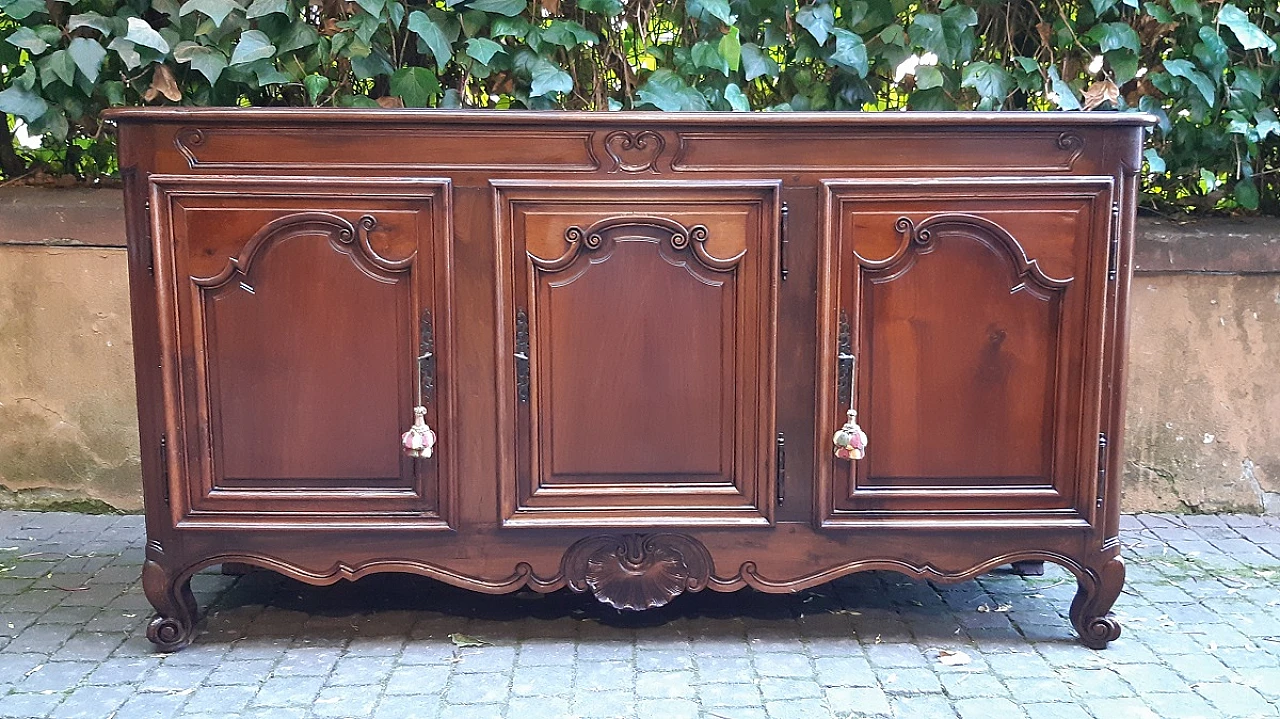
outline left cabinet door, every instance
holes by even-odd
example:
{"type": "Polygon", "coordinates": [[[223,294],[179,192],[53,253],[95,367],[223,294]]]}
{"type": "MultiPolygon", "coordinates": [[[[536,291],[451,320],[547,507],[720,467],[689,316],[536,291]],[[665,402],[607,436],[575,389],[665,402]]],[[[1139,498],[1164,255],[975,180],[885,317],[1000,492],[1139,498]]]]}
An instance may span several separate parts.
{"type": "Polygon", "coordinates": [[[449,309],[449,185],[443,180],[152,176],[150,188],[152,249],[160,312],[167,447],[165,461],[174,522],[188,524],[360,524],[447,528],[450,514],[449,309]],[[439,440],[432,458],[410,458],[401,451],[401,434],[410,428],[418,403],[439,440]]]}

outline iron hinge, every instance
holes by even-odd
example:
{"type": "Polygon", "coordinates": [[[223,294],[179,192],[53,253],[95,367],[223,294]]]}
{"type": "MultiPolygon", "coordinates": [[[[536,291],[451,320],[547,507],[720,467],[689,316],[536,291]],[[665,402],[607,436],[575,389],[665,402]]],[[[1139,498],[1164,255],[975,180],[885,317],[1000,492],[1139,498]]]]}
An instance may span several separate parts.
{"type": "Polygon", "coordinates": [[[782,432],[778,432],[776,440],[776,499],[779,506],[784,504],[785,498],[786,462],[786,456],[785,437],[782,432]]]}
{"type": "Polygon", "coordinates": [[[1096,501],[1096,505],[1099,509],[1103,507],[1106,488],[1108,450],[1108,439],[1106,433],[1099,433],[1098,438],[1098,491],[1096,501]]]}
{"type": "Polygon", "coordinates": [[[1113,202],[1111,210],[1111,228],[1108,257],[1108,269],[1107,271],[1108,281],[1113,281],[1117,279],[1118,275],[1118,267],[1120,240],[1120,220],[1121,210],[1119,202],[1113,202]]]}
{"type": "Polygon", "coordinates": [[[169,475],[167,458],[167,437],[163,433],[158,440],[161,484],[163,495],[163,501],[167,507],[170,503],[170,498],[169,475]]]}
{"type": "Polygon", "coordinates": [[[782,281],[786,281],[789,275],[788,260],[788,250],[789,240],[788,236],[789,222],[789,208],[787,203],[783,202],[780,208],[779,247],[780,277],[782,281]]]}
{"type": "Polygon", "coordinates": [[[153,276],[155,275],[154,258],[154,251],[152,246],[151,227],[151,203],[148,199],[143,205],[142,249],[146,252],[146,258],[148,273],[153,276]]]}

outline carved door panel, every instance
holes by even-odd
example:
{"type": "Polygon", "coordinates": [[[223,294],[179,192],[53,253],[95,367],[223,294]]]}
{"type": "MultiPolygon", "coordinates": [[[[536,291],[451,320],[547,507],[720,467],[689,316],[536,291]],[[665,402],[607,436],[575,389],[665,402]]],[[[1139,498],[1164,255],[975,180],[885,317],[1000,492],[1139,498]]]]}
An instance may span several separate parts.
{"type": "Polygon", "coordinates": [[[447,461],[451,458],[448,369],[448,185],[442,181],[269,178],[213,178],[156,176],[152,180],[154,267],[169,316],[162,317],[166,356],[191,358],[182,374],[166,372],[167,435],[175,518],[188,523],[352,523],[444,528],[449,497],[447,461]],[[399,436],[410,427],[419,397],[440,440],[433,458],[404,457],[399,436]]]}
{"type": "Polygon", "coordinates": [[[771,522],[774,455],[774,338],[778,264],[778,183],[525,183],[495,182],[502,272],[499,293],[500,437],[509,437],[500,490],[507,525],[624,525],[765,524],[771,522]]]}
{"type": "Polygon", "coordinates": [[[824,290],[823,347],[820,358],[819,517],[828,527],[893,516],[1030,517],[1078,522],[1091,518],[1095,502],[1103,317],[1110,250],[1111,178],[828,182],[824,258],[833,271],[824,290]],[[845,421],[851,393],[857,420],[869,439],[865,458],[854,462],[833,457],[832,434],[845,421]]]}

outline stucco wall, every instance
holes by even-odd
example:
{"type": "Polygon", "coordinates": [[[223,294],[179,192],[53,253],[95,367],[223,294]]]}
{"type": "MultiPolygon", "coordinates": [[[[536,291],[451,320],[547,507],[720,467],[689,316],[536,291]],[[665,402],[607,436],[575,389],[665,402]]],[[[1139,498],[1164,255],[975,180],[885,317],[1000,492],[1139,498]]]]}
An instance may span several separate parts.
{"type": "MultiPolygon", "coordinates": [[[[1280,221],[1210,221],[1186,227],[1141,221],[1133,293],[1124,511],[1232,511],[1280,513],[1280,221]]],[[[117,191],[51,191],[12,188],[0,190],[0,506],[140,509],[141,498],[121,200],[117,191]]]]}

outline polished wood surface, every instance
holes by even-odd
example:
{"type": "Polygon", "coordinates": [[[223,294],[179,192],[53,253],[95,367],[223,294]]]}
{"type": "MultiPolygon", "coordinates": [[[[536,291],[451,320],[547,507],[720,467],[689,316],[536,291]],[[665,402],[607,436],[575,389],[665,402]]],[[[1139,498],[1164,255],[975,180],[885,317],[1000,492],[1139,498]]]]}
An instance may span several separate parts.
{"type": "Polygon", "coordinates": [[[382,571],[414,572],[483,592],[583,590],[618,608],[645,609],[702,589],[795,591],[856,571],[885,568],[937,581],[962,581],[1003,563],[1049,561],[1068,567],[1080,585],[1069,616],[1086,644],[1102,648],[1120,632],[1109,611],[1124,582],[1117,537],[1127,298],[1136,185],[1145,116],[1114,114],[696,114],[172,109],[116,111],[125,184],[148,532],[144,585],[158,612],[148,634],[164,650],[186,645],[198,615],[188,580],[208,564],[261,566],[319,585],[382,571]],[[830,443],[851,402],[870,440],[866,459],[838,460],[830,443]],[[399,442],[420,400],[439,443],[430,459],[403,456],[399,442]]]}

